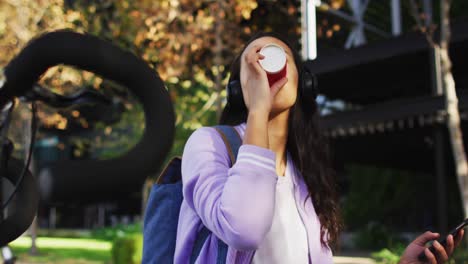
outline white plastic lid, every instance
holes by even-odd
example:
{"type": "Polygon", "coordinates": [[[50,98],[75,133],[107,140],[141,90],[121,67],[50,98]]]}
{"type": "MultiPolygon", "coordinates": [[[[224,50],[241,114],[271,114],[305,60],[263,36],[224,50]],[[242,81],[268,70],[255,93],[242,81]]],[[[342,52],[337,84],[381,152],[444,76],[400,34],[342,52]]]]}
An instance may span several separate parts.
{"type": "Polygon", "coordinates": [[[269,73],[276,73],[282,70],[284,67],[286,63],[286,54],[283,48],[280,46],[276,44],[267,44],[258,52],[266,57],[262,60],[258,60],[263,69],[269,73]]]}

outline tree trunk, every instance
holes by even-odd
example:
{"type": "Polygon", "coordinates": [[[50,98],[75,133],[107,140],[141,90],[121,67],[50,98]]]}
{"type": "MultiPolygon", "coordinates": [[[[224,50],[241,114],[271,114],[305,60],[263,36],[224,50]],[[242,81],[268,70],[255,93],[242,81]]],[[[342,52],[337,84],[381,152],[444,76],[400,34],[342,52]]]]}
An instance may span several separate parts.
{"type": "Polygon", "coordinates": [[[38,226],[37,221],[37,216],[36,216],[33,221],[29,229],[30,229],[31,243],[31,247],[29,253],[29,254],[34,256],[38,255],[38,251],[36,243],[37,239],[38,226]]]}
{"type": "Polygon", "coordinates": [[[451,70],[452,64],[449,56],[450,28],[449,12],[450,10],[450,1],[446,0],[441,0],[441,29],[440,48],[441,74],[445,97],[446,101],[447,121],[449,132],[449,139],[451,143],[455,165],[455,170],[457,177],[464,215],[465,219],[468,215],[468,168],[466,160],[466,154],[464,148],[462,133],[460,125],[460,118],[458,106],[458,99],[456,93],[454,79],[451,70]]]}
{"type": "Polygon", "coordinates": [[[222,1],[220,1],[214,5],[216,5],[216,7],[212,9],[212,12],[215,12],[215,51],[214,66],[217,70],[215,73],[215,83],[217,95],[216,104],[216,113],[217,121],[219,120],[222,112],[222,100],[221,93],[223,89],[222,84],[222,74],[221,70],[222,56],[222,47],[223,49],[222,37],[223,31],[222,26],[222,22],[223,18],[221,16],[221,12],[224,12],[222,6],[222,1]]]}

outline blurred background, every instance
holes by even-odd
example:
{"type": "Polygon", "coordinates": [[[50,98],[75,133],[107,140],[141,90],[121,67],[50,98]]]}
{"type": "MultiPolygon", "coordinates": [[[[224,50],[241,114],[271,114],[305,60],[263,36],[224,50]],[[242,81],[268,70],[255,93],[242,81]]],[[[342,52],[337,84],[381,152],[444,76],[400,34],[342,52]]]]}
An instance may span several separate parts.
{"type": "MultiPolygon", "coordinates": [[[[103,0],[1,0],[0,5],[0,70],[29,42],[44,33],[66,28],[78,32],[93,34],[111,42],[143,59],[164,81],[173,103],[176,115],[176,132],[173,146],[166,159],[181,155],[186,139],[197,128],[216,124],[225,103],[225,89],[230,63],[251,35],[259,31],[274,31],[286,36],[303,55],[306,64],[318,77],[320,95],[317,100],[320,106],[324,131],[330,141],[339,183],[345,226],[341,246],[335,253],[337,263],[396,263],[406,244],[422,231],[431,230],[445,233],[464,218],[467,210],[459,193],[467,190],[455,165],[454,142],[463,148],[463,141],[454,141],[446,100],[448,87],[444,80],[448,73],[439,66],[444,65],[443,50],[449,48],[452,67],[449,72],[453,77],[459,104],[457,113],[461,131],[466,131],[468,115],[468,64],[468,2],[461,0],[446,1],[414,0],[363,1],[359,0],[287,1],[236,0],[220,1],[160,0],[119,1],[103,0]],[[449,20],[450,37],[444,47],[444,34],[440,34],[444,17],[449,20]],[[317,58],[308,55],[316,40],[317,58]],[[315,33],[306,23],[316,17],[315,33]],[[451,6],[449,12],[444,14],[444,3],[451,6]]],[[[113,182],[108,182],[108,188],[95,192],[63,186],[68,197],[50,197],[41,201],[37,217],[29,231],[10,245],[21,263],[138,263],[141,246],[141,223],[147,197],[158,171],[152,175],[141,175],[147,179],[143,185],[113,196],[113,182]]],[[[68,95],[83,89],[93,89],[113,100],[112,106],[96,105],[57,109],[39,103],[38,111],[39,125],[31,169],[36,175],[57,163],[71,160],[108,159],[122,155],[138,142],[144,131],[144,113],[136,97],[125,87],[92,73],[68,66],[58,66],[50,69],[42,76],[40,84],[57,93],[68,95]]],[[[9,133],[15,144],[15,156],[24,158],[29,140],[30,105],[18,103],[9,133]]],[[[456,251],[456,263],[466,263],[468,258],[465,246],[456,251]]]]}

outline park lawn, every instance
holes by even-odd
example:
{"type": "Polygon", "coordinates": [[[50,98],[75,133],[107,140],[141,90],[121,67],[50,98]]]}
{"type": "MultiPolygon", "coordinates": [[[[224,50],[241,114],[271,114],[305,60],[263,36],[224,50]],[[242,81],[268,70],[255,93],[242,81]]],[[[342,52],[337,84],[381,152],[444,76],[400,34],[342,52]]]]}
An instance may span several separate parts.
{"type": "Polygon", "coordinates": [[[60,263],[73,264],[71,263],[83,264],[111,263],[111,251],[112,243],[107,241],[81,238],[67,238],[39,237],[37,240],[37,246],[39,254],[36,256],[30,256],[28,252],[29,252],[31,244],[31,239],[28,237],[21,237],[9,244],[10,245],[14,253],[18,258],[18,262],[37,263],[60,263]]]}

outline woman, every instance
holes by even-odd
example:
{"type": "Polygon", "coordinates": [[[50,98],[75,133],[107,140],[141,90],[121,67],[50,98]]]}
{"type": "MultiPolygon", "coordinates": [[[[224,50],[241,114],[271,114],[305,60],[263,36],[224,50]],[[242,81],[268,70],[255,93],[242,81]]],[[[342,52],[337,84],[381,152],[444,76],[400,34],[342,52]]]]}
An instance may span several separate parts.
{"type": "MultiPolygon", "coordinates": [[[[239,149],[236,163],[230,169],[230,161],[221,137],[213,128],[205,127],[196,130],[187,141],[182,158],[182,171],[184,200],[181,207],[176,241],[175,263],[189,263],[199,230],[204,226],[211,232],[202,247],[195,263],[217,263],[218,248],[225,243],[227,247],[226,263],[332,263],[331,246],[337,242],[341,226],[338,202],[332,173],[325,144],[318,127],[318,114],[314,96],[307,95],[303,86],[303,74],[300,57],[283,38],[271,33],[261,33],[253,37],[232,64],[230,81],[238,81],[242,94],[240,101],[230,96],[219,123],[235,126],[244,143],[239,149]],[[285,50],[287,57],[287,75],[270,86],[266,73],[258,62],[264,58],[258,51],[267,44],[277,44],[285,50]]],[[[436,238],[437,234],[427,232],[410,244],[401,259],[401,263],[417,263],[417,256],[423,249],[426,242],[436,238]]],[[[450,235],[447,248],[436,246],[437,254],[425,251],[430,263],[445,262],[454,250],[454,239],[450,235]]],[[[458,244],[464,233],[460,233],[456,239],[458,244]]]]}

